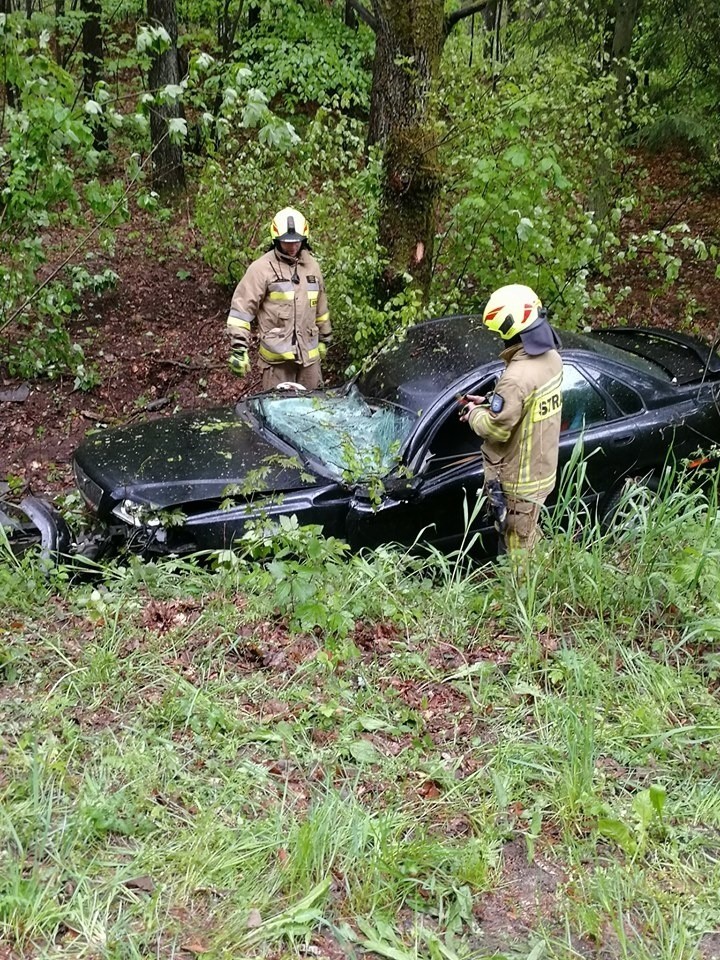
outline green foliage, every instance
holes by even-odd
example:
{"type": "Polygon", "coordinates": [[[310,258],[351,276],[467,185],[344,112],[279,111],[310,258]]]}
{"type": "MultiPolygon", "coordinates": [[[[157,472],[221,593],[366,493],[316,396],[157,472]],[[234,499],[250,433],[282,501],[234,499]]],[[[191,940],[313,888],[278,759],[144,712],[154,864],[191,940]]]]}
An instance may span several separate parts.
{"type": "Polygon", "coordinates": [[[641,23],[633,50],[633,57],[640,86],[650,107],[642,117],[634,136],[635,140],[657,150],[676,144],[689,149],[701,166],[698,171],[709,184],[717,184],[720,174],[720,123],[717,110],[720,81],[717,58],[707,56],[707,51],[716,47],[720,39],[720,14],[715,3],[706,0],[696,3],[673,4],[665,0],[654,0],[641,9],[641,23]]]}
{"type": "Polygon", "coordinates": [[[631,817],[630,823],[621,818],[601,817],[598,821],[597,829],[600,835],[617,843],[624,852],[631,856],[641,855],[647,847],[650,829],[654,827],[662,828],[666,794],[665,787],[655,784],[649,788],[641,791],[633,798],[630,809],[631,817]]]}
{"type": "Polygon", "coordinates": [[[610,146],[601,142],[606,78],[594,78],[588,64],[564,51],[533,59],[519,52],[504,68],[498,80],[489,88],[488,67],[482,63],[473,68],[477,80],[461,85],[451,84],[451,76],[468,65],[461,66],[466,50],[460,42],[447,51],[444,67],[448,100],[448,147],[441,151],[441,163],[448,171],[452,189],[447,198],[447,226],[440,240],[437,276],[432,292],[439,310],[481,308],[493,288],[505,282],[524,282],[543,292],[543,301],[556,307],[561,325],[576,326],[596,296],[589,283],[591,273],[604,254],[601,238],[587,198],[601,152],[610,146]]]}
{"type": "Polygon", "coordinates": [[[273,0],[262,5],[260,21],[253,29],[240,32],[235,56],[252,64],[257,85],[263,89],[271,100],[279,100],[285,109],[291,110],[305,104],[367,111],[369,106],[370,80],[369,66],[373,49],[373,34],[367,29],[353,31],[342,23],[342,4],[328,5],[317,0],[301,3],[296,0],[273,0]],[[276,29],[281,20],[282,30],[276,29]]]}
{"type": "MultiPolygon", "coordinates": [[[[386,335],[422,317],[451,311],[480,309],[493,287],[516,279],[539,289],[561,325],[573,328],[585,322],[590,308],[617,309],[605,280],[614,266],[643,252],[672,284],[682,264],[671,248],[673,231],[665,231],[668,239],[633,236],[621,245],[617,235],[620,221],[633,207],[636,200],[619,192],[611,200],[608,221],[600,221],[593,210],[600,193],[614,190],[611,172],[620,154],[615,136],[608,126],[607,99],[615,81],[594,66],[586,44],[549,49],[538,57],[514,36],[513,55],[501,69],[480,59],[472,68],[467,67],[468,37],[458,32],[446,46],[440,87],[439,158],[446,186],[438,199],[438,218],[443,227],[437,242],[430,302],[422,304],[419,292],[409,287],[379,309],[377,297],[384,262],[377,244],[382,157],[374,153],[365,161],[361,127],[338,114],[321,110],[301,132],[302,140],[282,155],[230,135],[204,170],[196,219],[206,239],[205,255],[222,279],[237,282],[252,258],[265,247],[266,225],[275,210],[286,203],[301,207],[310,221],[327,284],[337,340],[356,367],[386,335]]],[[[697,239],[687,253],[704,256],[697,239]]]]}
{"type": "Polygon", "coordinates": [[[23,376],[56,375],[70,370],[81,389],[91,385],[95,375],[87,368],[80,346],[72,344],[64,321],[79,307],[77,297],[89,288],[97,292],[114,282],[112,271],[92,276],[83,268],[74,268],[70,285],[57,281],[38,287],[37,272],[46,259],[42,231],[61,222],[77,223],[87,210],[111,223],[111,215],[118,221],[123,215],[123,185],[115,182],[102,187],[94,177],[98,159],[86,113],[75,107],[76,93],[74,79],[49,56],[47,31],[33,37],[17,14],[0,18],[0,55],[8,85],[16,91],[14,104],[4,104],[0,129],[0,228],[4,255],[0,267],[0,335],[12,320],[23,335],[3,344],[3,357],[11,374],[23,376]]]}
{"type": "MultiPolygon", "coordinates": [[[[503,893],[510,862],[519,877],[557,871],[551,913],[541,904],[534,944],[522,945],[523,956],[567,957],[555,934],[559,917],[574,944],[614,945],[623,934],[626,957],[691,957],[688,945],[717,924],[718,736],[720,714],[705,653],[717,646],[720,538],[715,487],[691,491],[675,476],[657,497],[635,503],[641,523],[603,536],[591,523],[580,542],[574,530],[557,529],[541,543],[531,565],[496,564],[493,570],[385,549],[350,557],[344,545],[288,518],[250,530],[239,552],[219,555],[213,570],[189,560],[147,564],[136,558],[105,568],[98,583],[57,580],[55,595],[31,559],[0,565],[4,620],[0,627],[5,777],[0,785],[0,930],[15,952],[62,950],[142,955],[150,941],[221,957],[278,951],[303,954],[306,941],[330,935],[348,950],[354,943],[392,958],[475,956],[483,934],[476,913],[503,893]],[[188,928],[189,902],[202,909],[202,928],[188,928]],[[517,854],[523,848],[536,865],[524,868],[517,854]]],[[[492,945],[518,956],[517,932],[492,945]]]]}
{"type": "Polygon", "coordinates": [[[331,636],[345,637],[350,630],[361,608],[349,602],[344,588],[345,572],[341,562],[349,548],[343,541],[322,537],[320,526],[299,526],[297,516],[281,516],[277,522],[262,520],[250,526],[239,542],[247,558],[263,561],[262,582],[267,585],[268,596],[280,614],[287,615],[293,628],[303,631],[319,628],[331,636]]]}

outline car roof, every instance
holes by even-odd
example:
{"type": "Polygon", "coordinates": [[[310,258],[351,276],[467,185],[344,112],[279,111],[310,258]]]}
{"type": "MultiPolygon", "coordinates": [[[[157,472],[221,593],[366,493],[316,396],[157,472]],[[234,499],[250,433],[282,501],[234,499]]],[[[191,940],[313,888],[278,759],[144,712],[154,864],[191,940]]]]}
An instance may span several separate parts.
{"type": "MultiPolygon", "coordinates": [[[[423,407],[428,400],[471,371],[497,360],[504,346],[502,340],[483,325],[481,315],[448,316],[420,323],[407,328],[385,345],[369,368],[358,378],[358,386],[365,397],[389,400],[413,409],[423,407]]],[[[646,375],[663,378],[663,371],[650,361],[585,334],[560,331],[563,352],[582,350],[637,369],[646,375]]]]}

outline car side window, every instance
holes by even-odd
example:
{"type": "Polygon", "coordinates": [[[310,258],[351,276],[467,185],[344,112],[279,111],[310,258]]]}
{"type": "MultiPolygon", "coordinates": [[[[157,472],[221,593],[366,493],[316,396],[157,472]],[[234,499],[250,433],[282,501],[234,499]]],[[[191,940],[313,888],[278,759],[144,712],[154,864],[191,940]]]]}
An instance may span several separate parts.
{"type": "MultiPolygon", "coordinates": [[[[467,458],[480,457],[482,440],[470,429],[467,423],[460,420],[462,405],[459,401],[445,416],[431,440],[426,454],[425,469],[431,473],[444,470],[457,465],[467,458]]],[[[497,374],[482,380],[468,392],[484,395],[492,391],[498,378],[497,374]]]]}
{"type": "Polygon", "coordinates": [[[594,380],[610,397],[624,415],[632,415],[644,411],[644,402],[638,393],[621,380],[603,373],[591,371],[594,380]]]}
{"type": "Polygon", "coordinates": [[[608,419],[605,399],[576,366],[565,362],[563,370],[563,402],[561,424],[562,431],[574,431],[589,427],[594,424],[603,422],[608,419]]]}
{"type": "Polygon", "coordinates": [[[442,470],[455,464],[460,458],[480,452],[481,440],[474,434],[466,423],[460,420],[461,407],[459,403],[443,421],[433,438],[429,446],[426,457],[427,468],[431,471],[442,470]]]}

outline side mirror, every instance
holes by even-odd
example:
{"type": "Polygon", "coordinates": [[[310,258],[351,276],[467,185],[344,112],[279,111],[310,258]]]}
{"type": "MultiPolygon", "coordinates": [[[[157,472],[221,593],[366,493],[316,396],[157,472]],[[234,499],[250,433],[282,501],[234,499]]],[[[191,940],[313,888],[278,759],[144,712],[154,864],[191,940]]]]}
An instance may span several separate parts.
{"type": "Polygon", "coordinates": [[[401,502],[410,502],[414,500],[419,496],[420,488],[420,481],[416,478],[389,477],[384,483],[385,494],[395,500],[401,502]]]}
{"type": "Polygon", "coordinates": [[[419,495],[419,480],[413,479],[390,477],[383,481],[375,488],[365,485],[358,486],[353,491],[356,499],[363,501],[373,502],[377,504],[379,496],[383,498],[387,497],[397,502],[413,502],[419,495]]]}

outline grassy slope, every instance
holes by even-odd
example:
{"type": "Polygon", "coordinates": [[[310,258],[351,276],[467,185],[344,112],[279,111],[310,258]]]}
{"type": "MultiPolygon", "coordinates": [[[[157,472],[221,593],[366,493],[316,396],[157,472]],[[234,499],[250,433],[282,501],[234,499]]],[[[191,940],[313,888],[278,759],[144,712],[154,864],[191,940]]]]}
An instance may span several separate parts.
{"type": "Polygon", "coordinates": [[[561,533],[543,544],[531,569],[483,568],[469,575],[462,565],[439,557],[422,564],[389,550],[346,560],[334,543],[288,529],[280,535],[274,561],[252,565],[226,554],[217,568],[132,562],[107,570],[102,583],[69,584],[61,573],[51,589],[34,566],[0,565],[0,717],[0,956],[134,957],[356,956],[361,945],[389,958],[487,956],[711,957],[720,920],[720,792],[717,785],[720,708],[716,695],[720,535],[714,510],[680,492],[651,508],[637,507],[634,531],[614,540],[573,542],[561,533]]]}

